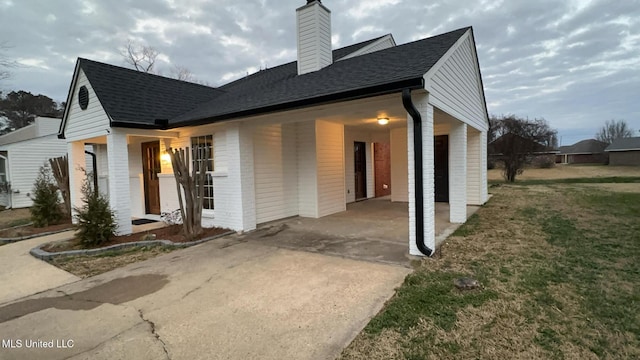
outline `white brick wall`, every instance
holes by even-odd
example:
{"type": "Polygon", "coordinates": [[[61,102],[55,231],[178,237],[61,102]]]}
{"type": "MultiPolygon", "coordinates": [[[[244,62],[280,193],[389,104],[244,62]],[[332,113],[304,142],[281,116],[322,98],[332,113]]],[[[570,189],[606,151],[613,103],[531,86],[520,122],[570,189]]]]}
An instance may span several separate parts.
{"type": "Polygon", "coordinates": [[[458,122],[451,125],[449,136],[449,191],[450,223],[464,223],[467,218],[466,208],[467,202],[467,125],[461,122],[458,122]]]}
{"type": "Polygon", "coordinates": [[[482,198],[482,165],[481,132],[469,127],[467,130],[467,187],[467,202],[471,205],[480,205],[483,203],[482,198]]]}
{"type": "MultiPolygon", "coordinates": [[[[424,244],[431,249],[435,250],[435,220],[434,175],[434,154],[433,150],[434,142],[433,134],[434,116],[434,111],[433,106],[429,104],[429,96],[425,93],[419,93],[412,96],[414,104],[422,116],[423,165],[423,174],[424,224],[424,244]]],[[[414,165],[413,120],[410,115],[407,115],[408,159],[409,221],[409,246],[411,255],[424,255],[418,249],[416,245],[416,239],[415,196],[414,165]]]]}
{"type": "Polygon", "coordinates": [[[336,123],[324,121],[316,121],[316,135],[317,139],[316,146],[318,190],[318,216],[324,216],[339,212],[346,210],[345,187],[344,146],[344,125],[336,123]]]}
{"type": "Polygon", "coordinates": [[[316,134],[315,121],[306,121],[297,124],[297,140],[296,144],[298,176],[297,178],[298,184],[298,210],[300,216],[318,218],[318,191],[316,147],[316,134]]]}
{"type": "Polygon", "coordinates": [[[112,128],[110,133],[107,137],[108,167],[109,179],[109,195],[110,205],[115,214],[116,221],[118,226],[116,232],[119,235],[132,233],[131,215],[131,204],[129,174],[129,162],[127,140],[127,136],[124,130],[116,128],[112,128]]]}
{"type": "Polygon", "coordinates": [[[407,138],[407,128],[397,128],[390,131],[391,155],[391,200],[395,202],[408,202],[408,161],[407,138]]]}

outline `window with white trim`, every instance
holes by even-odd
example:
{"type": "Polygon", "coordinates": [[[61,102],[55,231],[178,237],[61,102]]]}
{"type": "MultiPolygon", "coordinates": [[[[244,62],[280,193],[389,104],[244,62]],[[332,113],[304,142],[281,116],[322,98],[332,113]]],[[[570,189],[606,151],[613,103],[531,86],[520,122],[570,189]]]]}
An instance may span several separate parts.
{"type": "Polygon", "coordinates": [[[3,184],[7,182],[6,169],[6,163],[7,159],[5,157],[1,156],[0,157],[0,183],[3,184]]]}
{"type": "Polygon", "coordinates": [[[214,190],[212,173],[214,169],[213,137],[214,135],[206,135],[202,136],[191,137],[192,153],[192,166],[198,174],[202,171],[206,171],[204,188],[203,209],[212,210],[214,209],[214,190]],[[205,169],[201,169],[200,163],[202,165],[201,159],[205,159],[206,155],[205,169]]]}

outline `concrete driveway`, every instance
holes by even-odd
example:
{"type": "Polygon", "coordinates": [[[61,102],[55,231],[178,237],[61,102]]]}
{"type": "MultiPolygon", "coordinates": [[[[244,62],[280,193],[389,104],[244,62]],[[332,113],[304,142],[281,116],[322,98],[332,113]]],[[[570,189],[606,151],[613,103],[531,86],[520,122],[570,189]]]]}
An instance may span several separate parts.
{"type": "Polygon", "coordinates": [[[5,359],[248,359],[334,359],[381,307],[410,271],[405,267],[285,249],[236,236],[232,236],[168,254],[94,277],[75,282],[0,306],[0,358],[5,359]]]}

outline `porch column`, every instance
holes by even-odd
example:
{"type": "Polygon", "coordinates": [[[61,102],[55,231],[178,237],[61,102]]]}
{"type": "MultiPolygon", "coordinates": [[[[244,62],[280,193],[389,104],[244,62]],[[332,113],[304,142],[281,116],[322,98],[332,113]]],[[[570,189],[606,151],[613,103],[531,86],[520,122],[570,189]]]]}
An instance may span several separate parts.
{"type": "Polygon", "coordinates": [[[467,218],[467,124],[457,121],[451,125],[449,136],[449,193],[450,223],[464,223],[467,218]]]}
{"type": "Polygon", "coordinates": [[[77,223],[75,207],[82,207],[82,188],[83,182],[86,176],[85,172],[83,170],[86,166],[84,148],[84,142],[73,142],[67,143],[68,165],[69,178],[70,198],[72,213],[72,221],[75,225],[77,223]]]}
{"type": "MultiPolygon", "coordinates": [[[[434,182],[434,111],[433,107],[429,102],[429,98],[427,93],[412,94],[412,100],[422,119],[423,186],[424,232],[424,244],[431,249],[435,251],[435,205],[434,182]]],[[[409,114],[407,118],[408,177],[409,211],[409,251],[411,255],[424,255],[419,250],[416,244],[415,189],[415,184],[413,126],[413,119],[409,114]]]]}
{"type": "Polygon", "coordinates": [[[480,195],[481,205],[487,202],[489,198],[488,189],[487,169],[488,165],[487,143],[488,139],[488,134],[486,130],[480,131],[480,148],[481,154],[480,161],[481,159],[480,166],[481,166],[480,171],[481,176],[480,181],[480,195]]]}
{"type": "MultiPolygon", "coordinates": [[[[469,127],[467,131],[467,203],[473,205],[482,205],[482,177],[483,167],[482,163],[481,132],[469,127]]],[[[483,169],[487,169],[485,165],[483,169]]]]}
{"type": "Polygon", "coordinates": [[[119,129],[115,128],[111,128],[111,132],[107,137],[107,149],[109,186],[109,200],[110,206],[114,213],[117,225],[116,233],[119,235],[130,234],[132,231],[131,216],[131,203],[129,177],[129,163],[127,137],[126,133],[119,129]]]}
{"type": "Polygon", "coordinates": [[[228,176],[229,182],[229,198],[228,211],[232,220],[231,229],[239,231],[247,231],[254,230],[256,226],[255,190],[254,171],[254,160],[253,133],[252,129],[240,124],[234,124],[229,127],[227,131],[228,176]]]}

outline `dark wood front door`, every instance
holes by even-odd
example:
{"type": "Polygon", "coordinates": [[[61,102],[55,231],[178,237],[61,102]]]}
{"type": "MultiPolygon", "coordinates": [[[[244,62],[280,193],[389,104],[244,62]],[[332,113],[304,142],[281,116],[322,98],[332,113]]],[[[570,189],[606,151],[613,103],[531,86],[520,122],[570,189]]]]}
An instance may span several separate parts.
{"type": "Polygon", "coordinates": [[[375,182],[375,196],[378,197],[386,196],[391,194],[391,179],[390,148],[390,144],[386,143],[374,143],[374,160],[375,182]]]}
{"type": "Polygon", "coordinates": [[[143,164],[143,171],[145,199],[145,210],[147,214],[160,214],[160,205],[159,184],[158,175],[161,171],[160,152],[160,146],[159,141],[142,143],[143,164]]]}
{"type": "Polygon", "coordinates": [[[354,161],[355,183],[355,196],[356,200],[364,199],[367,197],[366,180],[366,142],[354,142],[354,161]]]}
{"type": "Polygon", "coordinates": [[[449,150],[448,143],[448,135],[444,135],[440,136],[435,136],[434,143],[434,161],[435,183],[435,202],[449,202],[449,185],[448,162],[448,154],[449,150]]]}

